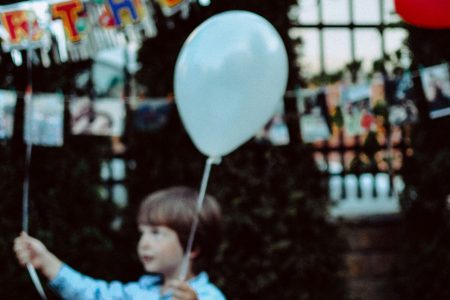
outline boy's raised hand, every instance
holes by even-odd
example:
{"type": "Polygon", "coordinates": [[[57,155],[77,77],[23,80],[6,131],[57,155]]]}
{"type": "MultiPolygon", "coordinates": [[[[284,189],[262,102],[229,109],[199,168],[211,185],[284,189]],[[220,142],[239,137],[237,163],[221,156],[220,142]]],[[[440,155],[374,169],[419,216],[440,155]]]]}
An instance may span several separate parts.
{"type": "Polygon", "coordinates": [[[61,266],[61,261],[48,251],[44,244],[40,241],[30,236],[27,233],[23,232],[14,240],[14,245],[13,249],[20,264],[24,266],[29,262],[35,268],[41,271],[49,280],[55,277],[61,266]]]}
{"type": "Polygon", "coordinates": [[[31,237],[26,233],[22,232],[14,241],[14,250],[17,258],[20,264],[24,267],[27,263],[31,263],[36,269],[41,269],[43,262],[43,258],[47,250],[43,243],[38,240],[31,237]]]}
{"type": "Polygon", "coordinates": [[[172,300],[198,300],[197,296],[195,292],[185,281],[177,280],[173,280],[169,282],[169,287],[172,291],[173,293],[172,300]]]}

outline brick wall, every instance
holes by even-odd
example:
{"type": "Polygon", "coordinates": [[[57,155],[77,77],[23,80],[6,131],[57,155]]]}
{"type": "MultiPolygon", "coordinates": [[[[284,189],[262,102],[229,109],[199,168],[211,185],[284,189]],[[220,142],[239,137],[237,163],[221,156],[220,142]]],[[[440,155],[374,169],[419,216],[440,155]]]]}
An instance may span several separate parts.
{"type": "Polygon", "coordinates": [[[348,286],[352,300],[391,300],[398,299],[395,292],[394,283],[395,278],[394,276],[396,257],[399,245],[398,242],[400,219],[399,215],[387,215],[383,216],[378,216],[340,220],[343,235],[347,241],[349,248],[346,254],[346,275],[348,282],[348,286]]]}

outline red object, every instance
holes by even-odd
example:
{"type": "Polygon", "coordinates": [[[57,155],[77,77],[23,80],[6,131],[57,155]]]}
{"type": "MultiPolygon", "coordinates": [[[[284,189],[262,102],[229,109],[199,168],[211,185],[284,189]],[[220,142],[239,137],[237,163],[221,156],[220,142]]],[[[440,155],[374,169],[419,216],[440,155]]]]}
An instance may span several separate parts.
{"type": "Polygon", "coordinates": [[[367,112],[362,115],[360,123],[361,127],[365,129],[366,130],[370,130],[371,126],[375,121],[375,119],[373,115],[367,112]]]}
{"type": "Polygon", "coordinates": [[[395,0],[395,7],[396,11],[402,18],[406,22],[418,27],[421,27],[433,29],[439,29],[450,28],[450,0],[395,0]]]}
{"type": "Polygon", "coordinates": [[[116,26],[115,22],[109,10],[105,9],[102,13],[99,18],[99,24],[104,28],[111,28],[116,26]]]}

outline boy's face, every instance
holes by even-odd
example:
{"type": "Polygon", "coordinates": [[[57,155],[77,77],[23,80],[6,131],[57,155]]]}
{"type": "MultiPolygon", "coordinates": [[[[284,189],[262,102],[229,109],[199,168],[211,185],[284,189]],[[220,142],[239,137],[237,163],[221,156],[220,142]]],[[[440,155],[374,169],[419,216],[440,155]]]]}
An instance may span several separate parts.
{"type": "Polygon", "coordinates": [[[148,272],[154,272],[163,274],[166,279],[171,278],[175,278],[177,275],[183,259],[183,249],[179,241],[177,233],[168,227],[164,226],[146,225],[140,224],[138,229],[141,234],[137,249],[139,257],[143,265],[144,269],[148,272]]]}

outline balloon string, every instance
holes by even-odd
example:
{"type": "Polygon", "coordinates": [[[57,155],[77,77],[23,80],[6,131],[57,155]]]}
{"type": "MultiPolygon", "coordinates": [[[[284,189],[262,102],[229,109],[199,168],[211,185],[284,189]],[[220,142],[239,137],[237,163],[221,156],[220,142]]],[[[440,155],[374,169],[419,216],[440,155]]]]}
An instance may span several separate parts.
{"type": "MultiPolygon", "coordinates": [[[[29,229],[29,190],[32,149],[32,141],[25,138],[26,147],[25,162],[25,172],[23,185],[22,212],[22,230],[27,233],[29,229]]],[[[25,119],[27,122],[27,117],[33,117],[32,88],[33,87],[32,80],[32,50],[30,46],[27,49],[27,85],[24,97],[25,107],[25,119]]],[[[34,285],[40,296],[43,300],[47,300],[45,293],[36,271],[31,263],[27,263],[26,266],[29,274],[34,285]]],[[[29,35],[29,39],[31,42],[33,33],[32,21],[28,20],[29,35]]],[[[31,136],[32,131],[29,127],[29,139],[31,136]]],[[[26,122],[30,127],[31,123],[26,122]]]]}
{"type": "Polygon", "coordinates": [[[211,158],[211,157],[207,159],[200,188],[200,191],[197,199],[196,208],[194,219],[192,223],[188,240],[185,252],[181,266],[179,276],[179,280],[185,281],[188,271],[190,259],[190,253],[191,253],[195,237],[204,200],[209,177],[212,165],[215,164],[219,164],[222,158],[211,158]]]}
{"type": "MultiPolygon", "coordinates": [[[[25,173],[23,185],[23,196],[22,201],[23,205],[22,218],[22,230],[27,233],[29,229],[29,193],[30,171],[31,163],[32,147],[32,143],[26,141],[25,169],[25,173]]],[[[25,107],[26,107],[25,111],[29,110],[29,114],[33,114],[33,107],[31,101],[31,91],[25,95],[25,107]]],[[[25,113],[25,118],[27,118],[27,113],[25,113]]]]}
{"type": "Polygon", "coordinates": [[[40,296],[43,300],[47,300],[47,298],[42,285],[40,281],[36,271],[34,267],[29,263],[28,262],[26,266],[30,276],[40,296]]]}

